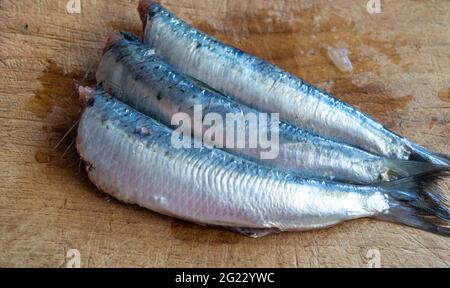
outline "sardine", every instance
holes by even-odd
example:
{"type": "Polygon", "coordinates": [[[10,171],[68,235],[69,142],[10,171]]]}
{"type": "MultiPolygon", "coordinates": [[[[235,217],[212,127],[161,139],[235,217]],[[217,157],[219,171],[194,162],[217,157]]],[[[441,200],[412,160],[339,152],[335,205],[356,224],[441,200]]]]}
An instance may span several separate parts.
{"type": "Polygon", "coordinates": [[[375,186],[359,186],[299,178],[237,157],[223,151],[204,148],[178,149],[171,147],[171,130],[107,94],[99,88],[96,92],[81,89],[81,97],[89,98],[80,119],[78,130],[77,149],[86,166],[89,178],[99,189],[126,203],[135,204],[163,214],[202,224],[236,227],[247,232],[253,229],[274,230],[305,230],[323,228],[351,219],[369,217],[401,223],[443,235],[449,236],[448,220],[450,215],[439,190],[427,191],[427,184],[431,176],[412,177],[375,186]]]}
{"type": "Polygon", "coordinates": [[[382,156],[403,159],[425,161],[443,165],[450,165],[450,157],[432,152],[392,132],[373,119],[340,100],[285,71],[265,61],[219,41],[192,27],[172,14],[159,4],[150,0],[141,0],[138,9],[145,27],[144,42],[166,61],[181,71],[232,97],[236,100],[263,111],[280,113],[280,119],[321,136],[348,144],[382,156]]]}
{"type": "MultiPolygon", "coordinates": [[[[143,46],[139,39],[130,33],[120,32],[110,36],[105,47],[102,59],[98,67],[96,76],[98,83],[102,85],[106,91],[141,112],[148,115],[167,126],[171,126],[171,120],[175,113],[182,112],[188,114],[193,121],[202,120],[194,117],[194,107],[199,104],[203,109],[203,115],[210,113],[216,113],[224,119],[228,113],[243,115],[258,115],[260,112],[245,105],[237,103],[227,97],[202,86],[189,77],[177,71],[143,46]]],[[[261,153],[260,149],[248,149],[248,142],[245,149],[229,148],[225,145],[224,149],[235,155],[304,177],[356,183],[371,183],[379,181],[391,180],[412,175],[434,172],[441,169],[448,170],[447,166],[441,167],[428,163],[383,158],[349,146],[319,137],[286,123],[279,123],[279,155],[274,159],[267,159],[260,157],[261,153]]],[[[197,138],[202,139],[204,128],[200,130],[193,130],[197,138]]],[[[249,123],[245,122],[248,131],[249,123]]],[[[189,127],[196,127],[195,123],[189,127]]]]}

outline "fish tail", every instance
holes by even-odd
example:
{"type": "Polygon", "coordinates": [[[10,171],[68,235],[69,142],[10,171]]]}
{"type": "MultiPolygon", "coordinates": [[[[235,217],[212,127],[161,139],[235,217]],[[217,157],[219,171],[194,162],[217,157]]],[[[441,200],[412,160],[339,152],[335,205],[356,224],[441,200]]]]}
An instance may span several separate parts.
{"type": "Polygon", "coordinates": [[[450,155],[446,155],[437,153],[430,151],[423,147],[419,145],[406,141],[406,145],[410,148],[411,151],[410,160],[413,160],[433,163],[436,164],[450,166],[450,155]]]}
{"type": "Polygon", "coordinates": [[[450,175],[448,172],[440,172],[433,174],[423,175],[406,178],[395,181],[382,183],[380,186],[387,195],[389,204],[389,210],[385,213],[376,215],[375,218],[387,221],[403,224],[437,234],[446,236],[450,236],[450,216],[449,201],[444,193],[442,185],[445,177],[450,175]]]}
{"type": "Polygon", "coordinates": [[[443,171],[450,171],[450,166],[442,165],[426,162],[414,161],[394,159],[384,159],[384,166],[388,168],[387,174],[387,180],[399,179],[408,177],[428,174],[435,173],[443,171]]]}

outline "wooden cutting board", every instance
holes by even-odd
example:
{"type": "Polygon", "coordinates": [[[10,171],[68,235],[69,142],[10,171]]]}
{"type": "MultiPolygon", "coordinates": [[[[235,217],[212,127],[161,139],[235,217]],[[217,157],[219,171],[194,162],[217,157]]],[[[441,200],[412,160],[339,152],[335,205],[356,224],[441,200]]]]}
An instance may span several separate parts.
{"type": "MultiPolygon", "coordinates": [[[[450,239],[393,224],[369,220],[356,220],[327,230],[299,233],[283,233],[254,240],[222,229],[199,227],[132,206],[119,203],[100,192],[88,181],[72,143],[77,131],[71,131],[56,150],[51,150],[78,118],[78,101],[72,83],[89,83],[101,56],[102,47],[108,34],[119,29],[141,34],[141,25],[136,11],[137,1],[125,0],[107,1],[81,0],[80,14],[69,14],[66,9],[67,0],[22,1],[0,0],[0,145],[0,266],[15,267],[64,267],[79,258],[82,267],[187,267],[319,267],[365,267],[379,263],[383,267],[399,266],[403,267],[418,266],[449,267],[450,263],[450,239]]],[[[179,0],[162,2],[172,11],[195,26],[225,41],[268,60],[332,93],[368,113],[395,131],[431,149],[450,154],[450,5],[448,1],[382,1],[381,13],[370,14],[366,9],[367,0],[312,1],[179,0]],[[327,56],[326,48],[345,45],[355,69],[350,73],[343,73],[336,68],[327,56]]]]}

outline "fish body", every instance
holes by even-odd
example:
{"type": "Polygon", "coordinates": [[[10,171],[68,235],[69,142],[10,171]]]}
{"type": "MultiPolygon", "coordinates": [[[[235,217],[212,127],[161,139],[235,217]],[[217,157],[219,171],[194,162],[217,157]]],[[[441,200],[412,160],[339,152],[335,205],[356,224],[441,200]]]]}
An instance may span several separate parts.
{"type": "MultiPolygon", "coordinates": [[[[396,219],[398,205],[411,213],[421,208],[407,205],[415,205],[413,201],[408,202],[408,197],[415,199],[420,196],[413,193],[396,191],[393,184],[387,189],[380,186],[357,186],[332,182],[303,179],[244,160],[220,150],[213,150],[205,148],[188,148],[172,149],[171,144],[171,130],[98,89],[90,98],[82,114],[78,128],[77,149],[81,157],[85,161],[89,178],[101,190],[124,202],[141,206],[163,214],[203,224],[254,229],[305,230],[321,228],[336,224],[346,220],[364,217],[372,217],[386,219],[396,219]]],[[[430,217],[422,219],[420,224],[415,226],[437,233],[448,233],[446,229],[432,221],[430,217]]]]}
{"type": "Polygon", "coordinates": [[[449,165],[450,157],[432,152],[399,136],[368,116],[327,93],[283,70],[265,61],[219,41],[194,28],[178,18],[156,2],[148,0],[140,0],[139,11],[145,27],[144,42],[166,61],[179,70],[234,98],[235,100],[256,108],[262,111],[280,113],[280,119],[286,122],[312,132],[318,135],[355,146],[375,154],[391,158],[425,161],[441,165],[449,165]]]}
{"type": "MultiPolygon", "coordinates": [[[[96,74],[97,81],[111,94],[141,112],[148,115],[167,126],[171,126],[171,121],[174,115],[179,112],[186,113],[195,121],[194,109],[195,105],[202,106],[204,114],[215,113],[225,119],[227,114],[248,115],[260,115],[259,111],[234,101],[228,97],[210,90],[198,83],[193,79],[179,72],[145,47],[136,37],[129,33],[122,32],[111,35],[96,74]]],[[[306,177],[357,183],[372,183],[384,180],[392,180],[398,178],[437,170],[439,168],[426,163],[392,160],[374,155],[353,147],[320,137],[282,121],[279,126],[279,155],[273,159],[262,159],[260,148],[250,149],[228,148],[226,144],[224,149],[231,153],[275,168],[306,177]]],[[[201,139],[204,129],[201,129],[196,137],[201,139]]],[[[247,132],[249,123],[245,122],[247,132]]],[[[190,126],[195,127],[196,123],[190,126]]]]}

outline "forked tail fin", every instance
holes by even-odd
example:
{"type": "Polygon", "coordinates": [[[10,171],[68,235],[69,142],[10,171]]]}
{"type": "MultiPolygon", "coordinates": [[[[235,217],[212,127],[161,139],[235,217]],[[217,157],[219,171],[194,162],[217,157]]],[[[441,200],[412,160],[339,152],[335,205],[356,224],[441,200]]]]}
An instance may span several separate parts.
{"type": "Polygon", "coordinates": [[[440,172],[435,174],[415,176],[395,181],[379,184],[384,190],[388,197],[389,209],[386,213],[375,216],[375,218],[402,224],[417,228],[441,235],[450,236],[450,217],[449,200],[443,190],[444,178],[450,174],[446,172],[440,172]]]}
{"type": "Polygon", "coordinates": [[[443,165],[450,166],[450,156],[433,152],[432,152],[421,146],[410,142],[406,140],[406,143],[410,148],[412,152],[409,160],[424,161],[440,165],[443,165]]]}
{"type": "Polygon", "coordinates": [[[386,172],[386,180],[392,180],[414,176],[416,176],[434,173],[445,171],[450,171],[450,166],[436,164],[427,162],[415,161],[404,160],[394,159],[387,159],[387,157],[384,161],[384,165],[388,168],[386,172]]]}

